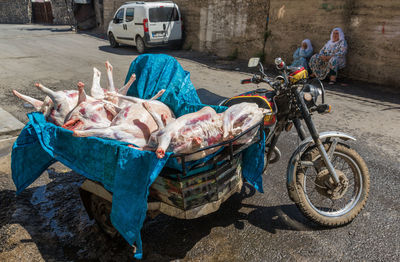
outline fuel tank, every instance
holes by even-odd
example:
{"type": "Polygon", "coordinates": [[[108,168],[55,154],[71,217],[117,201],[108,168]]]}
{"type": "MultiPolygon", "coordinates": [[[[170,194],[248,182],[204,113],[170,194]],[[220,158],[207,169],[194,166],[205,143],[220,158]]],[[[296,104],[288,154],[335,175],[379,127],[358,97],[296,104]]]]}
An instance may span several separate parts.
{"type": "Polygon", "coordinates": [[[226,100],[222,105],[225,106],[232,106],[232,105],[244,102],[252,103],[256,103],[259,107],[269,109],[272,111],[273,115],[266,115],[264,119],[264,125],[269,126],[275,124],[276,120],[276,115],[277,109],[275,104],[273,98],[276,94],[274,90],[260,89],[255,89],[257,90],[250,91],[233,97],[226,100]]]}

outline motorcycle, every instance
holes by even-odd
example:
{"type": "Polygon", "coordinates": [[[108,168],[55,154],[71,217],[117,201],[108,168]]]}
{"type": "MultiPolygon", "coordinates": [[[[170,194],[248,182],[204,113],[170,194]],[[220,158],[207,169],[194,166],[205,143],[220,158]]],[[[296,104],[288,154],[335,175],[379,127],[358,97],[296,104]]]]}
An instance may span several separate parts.
{"type": "MultiPolygon", "coordinates": [[[[260,68],[251,78],[242,80],[242,84],[252,83],[256,84],[267,83],[271,89],[258,89],[224,100],[220,104],[228,107],[240,102],[251,102],[269,110],[262,121],[232,139],[185,154],[173,154],[170,158],[176,158],[181,165],[180,169],[164,167],[150,188],[147,211],[147,215],[152,218],[161,213],[182,219],[193,219],[215,212],[232,195],[242,190],[243,180],[241,169],[243,151],[252,144],[260,141],[265,137],[264,171],[272,164],[278,161],[281,154],[276,144],[283,131],[289,131],[294,126],[299,137],[302,141],[289,160],[287,172],[287,188],[290,199],[294,202],[305,216],[318,224],[328,227],[335,227],[349,223],[361,212],[368,198],[370,180],[367,165],[359,154],[343,142],[356,139],[345,133],[334,131],[318,133],[312,119],[312,113],[326,114],[332,109],[325,101],[325,89],[318,79],[308,79],[307,71],[302,68],[288,67],[281,58],[274,59],[280,75],[274,78],[268,77],[258,58],[250,58],[248,66],[260,68]],[[218,147],[222,149],[206,161],[189,167],[186,160],[192,154],[218,147]],[[245,135],[255,136],[251,143],[237,145],[236,140],[245,135]],[[307,137],[302,123],[303,119],[311,136],[307,137]]],[[[81,198],[89,217],[94,219],[105,233],[112,237],[118,234],[110,220],[112,192],[107,191],[101,183],[87,179],[80,187],[81,198]]]]}
{"type": "Polygon", "coordinates": [[[322,226],[331,227],[340,226],[351,222],[361,211],[364,207],[368,198],[370,181],[368,168],[365,162],[359,154],[343,142],[356,139],[345,133],[334,131],[318,133],[312,119],[312,113],[325,114],[330,112],[331,106],[325,103],[325,88],[319,79],[309,79],[307,71],[303,68],[286,66],[285,62],[280,58],[275,58],[275,64],[281,75],[274,78],[268,77],[258,58],[250,58],[248,67],[256,67],[260,69],[251,78],[242,80],[242,84],[252,83],[256,84],[265,83],[272,87],[268,90],[259,88],[222,101],[219,105],[230,106],[243,102],[253,102],[272,111],[273,115],[267,115],[264,119],[264,131],[266,135],[264,171],[271,164],[278,161],[281,154],[276,145],[282,131],[289,131],[294,126],[302,142],[294,152],[289,160],[287,172],[287,189],[290,198],[307,218],[322,226]],[[302,123],[303,119],[311,137],[307,137],[302,123]]]}

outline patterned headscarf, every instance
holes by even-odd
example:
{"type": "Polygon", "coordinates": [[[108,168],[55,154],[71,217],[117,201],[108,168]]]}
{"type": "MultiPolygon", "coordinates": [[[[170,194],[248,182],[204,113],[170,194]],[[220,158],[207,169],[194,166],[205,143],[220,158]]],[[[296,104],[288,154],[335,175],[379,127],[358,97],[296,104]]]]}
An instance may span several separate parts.
{"type": "Polygon", "coordinates": [[[313,48],[310,40],[308,39],[304,39],[302,42],[302,44],[305,43],[307,44],[307,49],[304,50],[307,52],[313,52],[313,48]]]}
{"type": "Polygon", "coordinates": [[[325,45],[328,49],[330,49],[336,44],[343,40],[345,40],[344,34],[341,28],[337,27],[338,28],[334,28],[331,32],[330,39],[325,45]],[[338,31],[339,33],[339,40],[337,42],[333,42],[333,33],[334,31],[338,31]]]}

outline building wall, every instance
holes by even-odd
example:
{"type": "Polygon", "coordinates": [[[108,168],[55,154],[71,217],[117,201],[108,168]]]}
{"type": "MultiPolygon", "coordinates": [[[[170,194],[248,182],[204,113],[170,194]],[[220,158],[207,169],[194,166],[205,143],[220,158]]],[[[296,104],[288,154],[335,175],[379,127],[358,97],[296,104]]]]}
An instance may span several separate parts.
{"type": "MultiPolygon", "coordinates": [[[[184,47],[190,49],[216,54],[222,57],[237,57],[245,59],[254,56],[260,56],[264,50],[266,63],[272,63],[273,58],[280,56],[290,64],[293,52],[304,38],[310,38],[317,53],[327,40],[328,42],[331,29],[338,26],[343,28],[349,47],[346,68],[339,73],[350,78],[375,83],[391,85],[400,88],[400,63],[400,7],[399,0],[304,0],[300,2],[293,0],[174,0],[179,6],[183,16],[186,39],[184,47]]],[[[29,0],[0,0],[0,23],[31,23],[31,5],[29,0]]],[[[127,0],[93,0],[96,14],[102,13],[102,19],[96,18],[97,24],[104,33],[115,12],[127,0]]],[[[54,24],[69,24],[68,8],[63,0],[51,0],[54,19],[54,24]]],[[[66,0],[69,6],[72,0],[66,0]]]]}
{"type": "Polygon", "coordinates": [[[52,6],[52,10],[53,16],[54,17],[53,24],[66,25],[68,25],[75,22],[73,21],[72,4],[72,0],[50,0],[52,6]]]}
{"type": "Polygon", "coordinates": [[[314,51],[318,52],[329,39],[331,30],[335,27],[342,27],[348,44],[347,67],[340,73],[354,79],[394,86],[399,89],[400,75],[396,72],[400,72],[400,31],[400,5],[398,0],[303,0],[299,6],[298,1],[282,0],[271,0],[270,18],[269,27],[271,34],[267,41],[266,49],[267,61],[271,61],[275,57],[280,56],[286,60],[291,61],[293,52],[304,38],[308,38],[313,42],[314,51]]]}
{"type": "Polygon", "coordinates": [[[225,57],[248,57],[262,54],[264,41],[263,38],[266,26],[266,16],[268,9],[268,1],[254,0],[205,0],[201,1],[177,0],[176,2],[179,6],[184,19],[184,24],[186,35],[185,47],[207,52],[216,53],[220,56],[225,57]]]}
{"type": "MultiPolygon", "coordinates": [[[[291,64],[293,51],[298,47],[303,39],[308,38],[312,41],[316,53],[329,39],[331,30],[335,27],[341,27],[345,34],[349,47],[346,68],[340,72],[340,75],[359,80],[399,87],[400,77],[400,46],[400,7],[399,0],[305,0],[301,1],[287,0],[175,0],[183,15],[186,39],[184,47],[190,49],[216,54],[222,57],[232,57],[247,58],[261,55],[264,50],[266,63],[272,63],[274,58],[279,56],[291,64]],[[266,43],[264,48],[265,36],[266,43]]],[[[117,0],[104,0],[104,32],[118,7],[126,1],[117,0]]]]}
{"type": "Polygon", "coordinates": [[[31,5],[30,0],[0,0],[0,23],[23,23],[21,24],[30,23],[31,21],[31,5]]]}
{"type": "MultiPolygon", "coordinates": [[[[32,22],[32,5],[30,0],[0,0],[0,23],[13,23],[24,24],[32,22]]],[[[70,24],[68,12],[72,12],[72,0],[67,0],[67,6],[64,0],[50,0],[52,8],[52,13],[54,17],[53,24],[70,24]]]]}
{"type": "MultiPolygon", "coordinates": [[[[268,7],[268,0],[175,0],[174,2],[178,5],[183,16],[186,35],[185,47],[206,52],[217,53],[221,56],[232,56],[247,57],[261,54],[263,47],[263,39],[265,28],[266,14],[268,7]]],[[[104,19],[103,30],[106,31],[108,24],[111,20],[117,9],[126,1],[122,0],[104,0],[103,4],[104,12],[104,19]]]]}
{"type": "Polygon", "coordinates": [[[349,63],[348,72],[351,77],[371,82],[388,84],[400,89],[400,19],[400,2],[397,0],[381,0],[377,1],[367,0],[369,1],[356,0],[354,6],[351,18],[347,27],[350,39],[349,63]]]}
{"type": "MultiPolygon", "coordinates": [[[[112,19],[115,13],[120,6],[126,2],[128,1],[124,0],[103,0],[103,18],[104,16],[103,24],[101,25],[103,32],[106,32],[109,23],[112,19]]],[[[97,1],[99,0],[95,0],[97,1]]]]}

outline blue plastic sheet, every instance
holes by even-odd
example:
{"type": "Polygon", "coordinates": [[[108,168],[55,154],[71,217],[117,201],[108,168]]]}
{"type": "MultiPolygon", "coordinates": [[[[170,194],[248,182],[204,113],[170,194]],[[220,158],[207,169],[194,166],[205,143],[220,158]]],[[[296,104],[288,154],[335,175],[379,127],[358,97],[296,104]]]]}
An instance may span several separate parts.
{"type": "MultiPolygon", "coordinates": [[[[147,210],[147,199],[150,186],[155,180],[170,157],[170,152],[162,159],[158,159],[153,152],[142,151],[127,147],[124,142],[93,137],[79,138],[72,136],[72,132],[47,122],[41,113],[35,112],[28,115],[30,121],[21,132],[13,147],[12,154],[12,175],[18,194],[32,183],[54,162],[59,161],[73,170],[90,179],[102,183],[107,190],[113,192],[113,199],[111,215],[111,220],[114,226],[131,245],[135,243],[137,247],[136,258],[142,258],[142,247],[140,232],[147,210]]],[[[127,76],[128,80],[133,72],[137,75],[137,79],[129,89],[128,94],[142,98],[149,98],[155,95],[160,89],[167,89],[160,99],[170,107],[177,117],[187,113],[195,112],[203,107],[193,85],[190,80],[190,74],[184,70],[174,58],[166,55],[148,55],[140,56],[132,62],[127,76]]],[[[244,151],[243,174],[246,179],[260,191],[262,191],[262,171],[264,148],[264,141],[260,141],[244,151]]],[[[227,108],[214,106],[217,112],[222,112],[227,108]]]]}

